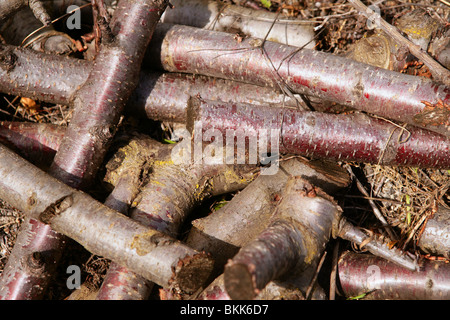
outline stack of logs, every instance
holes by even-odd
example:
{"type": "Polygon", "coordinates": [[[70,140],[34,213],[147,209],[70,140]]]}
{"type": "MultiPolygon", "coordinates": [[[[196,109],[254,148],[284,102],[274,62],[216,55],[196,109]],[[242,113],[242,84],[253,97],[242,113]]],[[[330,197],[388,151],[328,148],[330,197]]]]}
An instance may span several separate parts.
{"type": "MultiPolygon", "coordinates": [[[[0,198],[27,214],[0,280],[0,296],[4,299],[42,299],[54,276],[68,236],[90,252],[112,261],[102,285],[95,293],[95,299],[148,299],[155,285],[160,287],[161,299],[324,299],[334,297],[335,290],[326,293],[315,281],[329,241],[340,238],[365,248],[370,254],[346,253],[336,262],[342,295],[353,296],[369,292],[374,299],[450,299],[450,263],[422,259],[419,254],[400,250],[348,221],[335,195],[349,187],[353,179],[343,164],[357,162],[393,166],[450,169],[450,90],[447,83],[399,73],[340,56],[250,36],[236,38],[235,34],[176,24],[168,13],[170,4],[163,0],[120,0],[111,17],[101,0],[92,0],[97,50],[93,61],[33,50],[8,43],[0,45],[0,91],[5,94],[24,97],[47,103],[70,105],[73,115],[68,127],[42,123],[2,122],[0,126],[0,198]],[[121,124],[126,117],[146,117],[153,120],[181,124],[176,144],[164,144],[141,132],[134,131],[121,124]],[[241,132],[249,145],[252,139],[266,142],[260,148],[258,161],[235,161],[240,149],[219,139],[230,132],[241,132]],[[207,216],[192,221],[187,237],[179,233],[206,198],[236,193],[225,206],[207,216]],[[113,188],[102,204],[88,193],[97,180],[103,166],[106,173],[101,179],[113,188]],[[351,112],[329,113],[316,111],[332,103],[345,107],[351,112]]],[[[448,210],[442,209],[430,221],[419,246],[426,252],[450,258],[448,210]]],[[[28,4],[43,25],[50,25],[50,17],[39,1],[12,0],[8,8],[0,7],[0,19],[5,19],[28,4]]],[[[244,159],[250,159],[252,150],[245,150],[244,159]]]]}

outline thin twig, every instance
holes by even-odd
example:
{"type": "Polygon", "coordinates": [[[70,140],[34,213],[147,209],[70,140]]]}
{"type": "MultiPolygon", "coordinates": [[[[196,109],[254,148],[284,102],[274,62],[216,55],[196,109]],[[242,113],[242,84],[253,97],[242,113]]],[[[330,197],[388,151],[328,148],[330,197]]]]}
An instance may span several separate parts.
{"type": "Polygon", "coordinates": [[[316,269],[316,271],[308,287],[305,296],[307,301],[308,300],[310,299],[318,277],[318,275],[324,262],[325,258],[327,254],[327,251],[325,251],[322,256],[316,269]]]}
{"type": "Polygon", "coordinates": [[[332,269],[330,275],[330,284],[329,299],[331,300],[335,300],[336,288],[336,281],[337,269],[339,254],[339,241],[336,241],[336,243],[333,250],[332,269]]]}
{"type": "Polygon", "coordinates": [[[411,53],[425,64],[429,69],[435,79],[444,83],[445,85],[450,86],[450,70],[447,69],[440,64],[425,52],[418,46],[413,43],[409,40],[402,36],[399,30],[393,26],[382,19],[380,15],[365,5],[359,0],[348,0],[353,6],[356,9],[367,18],[371,19],[375,18],[377,23],[379,27],[396,41],[400,45],[408,48],[411,53]]]}
{"type": "MultiPolygon", "coordinates": [[[[397,238],[396,234],[394,232],[390,226],[387,222],[382,214],[376,205],[374,201],[368,199],[368,201],[376,217],[382,224],[386,231],[389,235],[392,240],[396,240],[397,238]]],[[[355,175],[349,165],[345,165],[346,168],[352,177],[355,181],[360,192],[364,194],[366,197],[370,197],[367,191],[359,180],[355,175]]]]}
{"type": "MultiPolygon", "coordinates": [[[[63,18],[67,16],[72,14],[77,11],[83,9],[83,8],[91,5],[91,3],[88,3],[76,8],[65,14],[51,21],[50,24],[53,24],[63,18]]],[[[20,46],[23,46],[24,44],[30,37],[44,28],[48,26],[46,25],[43,26],[35,30],[25,37],[22,42],[20,46]]]]}

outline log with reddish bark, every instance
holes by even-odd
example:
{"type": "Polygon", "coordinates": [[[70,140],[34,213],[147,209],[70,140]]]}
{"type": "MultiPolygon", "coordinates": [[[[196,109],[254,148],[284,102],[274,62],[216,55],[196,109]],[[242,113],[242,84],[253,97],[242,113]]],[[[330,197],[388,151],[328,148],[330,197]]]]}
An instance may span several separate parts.
{"type": "MultiPolygon", "coordinates": [[[[165,69],[170,71],[203,74],[263,85],[269,85],[279,90],[289,88],[295,92],[314,95],[327,100],[333,101],[388,118],[424,127],[443,134],[448,134],[448,107],[450,96],[448,87],[441,85],[420,77],[406,75],[366,65],[337,56],[305,49],[297,52],[298,48],[283,46],[267,42],[265,48],[268,53],[277,56],[278,60],[270,56],[275,66],[282,65],[276,73],[270,63],[266,63],[259,49],[254,47],[258,40],[254,39],[247,39],[242,43],[236,43],[229,35],[181,26],[171,26],[160,24],[157,29],[152,47],[156,46],[156,52],[152,52],[150,61],[160,61],[165,69]],[[182,40],[184,36],[197,37],[188,42],[182,40]],[[247,68],[254,68],[258,72],[247,72],[247,68]],[[295,53],[294,57],[289,57],[289,53],[295,53]],[[215,61],[210,66],[209,61],[215,61]],[[440,106],[439,99],[443,102],[440,106]],[[168,46],[173,42],[174,46],[168,46]]],[[[9,61],[19,59],[13,55],[4,55],[4,70],[11,69],[9,61]]],[[[19,91],[22,86],[22,93],[27,86],[22,84],[23,79],[17,87],[19,91]]],[[[5,92],[14,90],[1,90],[5,92]]]]}
{"type": "Polygon", "coordinates": [[[419,270],[421,267],[421,262],[416,255],[408,252],[405,252],[395,247],[389,245],[389,243],[384,239],[373,234],[367,233],[351,224],[343,218],[341,218],[338,227],[335,231],[334,237],[339,237],[349,241],[357,245],[362,249],[370,252],[376,256],[383,258],[411,271],[419,270]]]}
{"type": "Polygon", "coordinates": [[[342,161],[352,161],[395,166],[432,167],[445,169],[450,167],[450,138],[419,128],[410,126],[402,127],[361,113],[341,114],[329,114],[314,112],[269,108],[262,106],[257,107],[246,104],[225,103],[218,101],[207,101],[194,96],[190,101],[188,112],[188,128],[191,132],[200,130],[204,133],[210,130],[218,130],[224,134],[229,130],[242,130],[247,137],[259,138],[261,130],[279,132],[279,139],[274,141],[279,144],[280,154],[289,153],[316,158],[324,158],[342,161]]]}
{"type": "MultiPolygon", "coordinates": [[[[236,195],[236,199],[213,215],[194,221],[194,226],[190,232],[188,240],[203,249],[207,249],[214,253],[219,249],[215,249],[215,245],[221,243],[217,262],[233,255],[237,249],[232,246],[228,252],[222,238],[216,233],[211,239],[206,235],[213,230],[215,224],[233,217],[236,209],[246,205],[241,200],[249,202],[260,201],[260,206],[252,208],[257,211],[260,218],[269,214],[276,201],[272,201],[281,190],[281,185],[287,180],[284,171],[296,174],[292,170],[293,162],[302,168],[302,174],[304,178],[312,170],[316,171],[316,176],[321,171],[325,174],[324,167],[317,162],[301,165],[298,159],[293,159],[289,161],[283,161],[282,170],[276,176],[261,176],[245,190],[236,195]],[[199,232],[198,227],[204,231],[199,232]],[[280,180],[281,176],[285,177],[280,180]],[[238,203],[235,207],[234,203],[238,203]]],[[[64,127],[48,124],[9,122],[2,122],[0,128],[0,141],[5,142],[11,147],[45,167],[58,148],[61,139],[65,131],[64,127]]],[[[449,251],[448,234],[448,209],[440,205],[435,214],[426,221],[421,232],[417,245],[426,253],[444,256],[448,258],[449,251]]],[[[118,185],[119,177],[123,175],[127,167],[134,166],[136,162],[136,157],[132,157],[132,150],[144,151],[149,148],[132,142],[133,148],[118,151],[113,159],[108,162],[105,181],[114,186],[118,185]],[[118,160],[121,164],[118,169],[118,160]],[[124,160],[132,158],[130,161],[124,160]]],[[[235,240],[234,246],[240,241],[239,235],[247,235],[255,233],[247,223],[247,233],[240,231],[238,220],[231,224],[231,231],[226,226],[229,222],[225,223],[222,230],[227,237],[235,240]]],[[[361,244],[366,235],[361,232],[357,235],[354,231],[345,237],[352,242],[358,239],[361,244]]],[[[328,183],[326,189],[333,194],[335,188],[332,184],[328,183]]],[[[328,171],[333,172],[331,163],[326,165],[328,171]]],[[[325,175],[321,177],[323,182],[318,184],[324,188],[325,175]]],[[[319,175],[313,179],[317,185],[320,180],[319,175]]],[[[217,193],[224,192],[231,189],[218,189],[217,193]]],[[[258,233],[262,230],[263,223],[259,225],[258,233]]],[[[345,178],[341,183],[341,187],[345,186],[345,178]]],[[[229,179],[225,184],[229,187],[229,179]]],[[[342,173],[342,178],[346,177],[342,173]]],[[[218,186],[217,182],[213,185],[218,186]]]]}
{"type": "MultiPolygon", "coordinates": [[[[105,205],[123,214],[128,216],[128,211],[137,194],[139,193],[139,188],[146,183],[151,164],[161,144],[151,139],[141,137],[132,139],[127,145],[119,149],[116,154],[115,158],[121,158],[119,168],[117,163],[113,166],[114,170],[110,167],[106,176],[105,180],[116,186],[105,201],[105,205]]],[[[153,282],[131,271],[125,267],[112,261],[109,267],[102,285],[96,295],[96,300],[144,300],[148,297],[153,287],[153,282]]],[[[118,162],[113,158],[108,164],[118,162]]]]}
{"type": "Polygon", "coordinates": [[[406,300],[446,300],[450,299],[450,264],[443,261],[433,261],[425,260],[421,271],[411,271],[400,267],[393,263],[369,254],[358,254],[351,252],[346,252],[340,257],[338,265],[338,273],[340,290],[344,296],[349,298],[356,297],[363,299],[373,299],[377,300],[382,299],[391,300],[395,299],[406,300]]]}
{"type": "MultiPolygon", "coordinates": [[[[72,119],[49,170],[50,174],[70,186],[83,189],[89,186],[96,174],[114,134],[124,106],[137,84],[141,62],[156,25],[162,13],[166,9],[167,2],[162,0],[154,1],[147,0],[131,1],[122,0],[109,26],[104,26],[109,22],[104,15],[100,19],[103,23],[102,45],[87,79],[73,97],[72,103],[74,110],[72,119]]],[[[27,231],[33,223],[35,229],[32,235],[33,239],[53,239],[49,241],[36,242],[36,246],[27,249],[26,244],[30,238],[21,231],[3,272],[1,280],[2,288],[1,295],[3,299],[31,299],[41,297],[56,266],[64,243],[64,237],[52,230],[50,226],[30,218],[24,221],[22,228],[27,231]],[[40,246],[47,252],[54,253],[55,258],[49,259],[40,272],[30,272],[19,262],[25,257],[41,253],[40,246]]],[[[16,66],[15,61],[8,60],[4,69],[11,71],[16,66]]],[[[97,7],[102,6],[102,2],[93,1],[97,7]]],[[[15,57],[10,51],[7,57],[15,57]]]]}
{"type": "Polygon", "coordinates": [[[39,167],[46,168],[50,165],[63,137],[65,133],[65,127],[52,124],[37,123],[17,122],[0,122],[0,142],[16,152],[26,159],[39,167]]]}
{"type": "MultiPolygon", "coordinates": [[[[45,276],[50,277],[47,267],[54,257],[54,252],[34,251],[29,255],[30,248],[41,247],[53,238],[49,234],[47,239],[38,238],[41,242],[34,241],[36,222],[43,223],[51,228],[52,232],[70,237],[85,247],[88,251],[116,262],[152,281],[164,287],[177,287],[186,292],[192,292],[198,289],[208,277],[212,269],[212,260],[208,255],[194,250],[181,242],[162,233],[141,224],[107,207],[83,192],[70,187],[24,160],[4,146],[0,146],[0,175],[3,177],[0,182],[0,197],[19,210],[29,213],[30,222],[21,234],[26,234],[17,250],[12,252],[17,260],[33,277],[29,276],[28,280],[37,283],[45,276]]],[[[13,279],[18,280],[17,274],[5,269],[4,274],[13,278],[2,290],[11,298],[21,294],[13,279]]],[[[41,291],[42,287],[36,286],[32,290],[41,291]]],[[[56,236],[55,241],[59,242],[60,238],[56,236]]]]}
{"type": "Polygon", "coordinates": [[[169,121],[185,123],[188,101],[191,96],[200,96],[206,99],[250,103],[257,105],[280,106],[292,108],[305,108],[303,102],[297,97],[292,98],[287,96],[276,90],[266,87],[253,85],[240,82],[202,76],[176,73],[162,73],[142,71],[139,84],[129,101],[128,110],[135,114],[145,116],[151,119],[165,121],[169,121]]]}
{"type": "MultiPolygon", "coordinates": [[[[186,114],[187,102],[190,96],[199,95],[207,99],[214,100],[243,102],[261,105],[281,105],[294,108],[300,107],[304,108],[300,99],[293,99],[276,90],[270,88],[221,79],[188,74],[151,72],[143,69],[140,74],[138,86],[129,99],[126,110],[156,120],[186,122],[186,114]]],[[[0,55],[4,62],[0,66],[0,90],[6,94],[22,96],[41,101],[66,105],[70,103],[79,88],[86,80],[93,63],[89,61],[40,53],[25,49],[7,45],[0,45],[0,55]]]]}
{"type": "Polygon", "coordinates": [[[87,80],[91,68],[91,64],[84,60],[42,53],[33,50],[2,44],[0,48],[0,88],[3,93],[20,96],[24,96],[33,99],[41,101],[59,104],[69,105],[78,88],[87,80]]]}
{"type": "Polygon", "coordinates": [[[240,42],[235,40],[230,34],[183,26],[159,24],[146,59],[153,64],[158,60],[160,68],[172,72],[194,73],[230,79],[287,90],[294,92],[317,97],[371,113],[390,119],[407,123],[434,131],[450,137],[449,115],[450,90],[447,86],[423,77],[412,76],[378,68],[328,53],[288,46],[268,41],[264,42],[263,52],[260,47],[263,43],[261,39],[247,38],[240,42]],[[440,99],[443,103],[443,107],[437,105],[440,99]]]}
{"type": "Polygon", "coordinates": [[[155,1],[122,1],[118,6],[110,26],[113,38],[108,40],[104,37],[98,54],[86,81],[73,97],[74,114],[51,169],[54,175],[70,184],[82,188],[91,181],[103,159],[104,155],[111,140],[114,135],[122,111],[129,97],[138,84],[140,66],[144,52],[152,36],[153,31],[167,4],[164,0],[155,1]],[[135,12],[131,16],[129,12],[135,12]]]}

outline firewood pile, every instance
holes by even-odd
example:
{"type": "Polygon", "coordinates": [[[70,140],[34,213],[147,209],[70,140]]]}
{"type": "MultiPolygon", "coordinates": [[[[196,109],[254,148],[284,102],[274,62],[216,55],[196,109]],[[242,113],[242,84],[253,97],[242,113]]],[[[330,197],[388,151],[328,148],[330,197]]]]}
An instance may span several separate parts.
{"type": "Polygon", "coordinates": [[[227,0],[4,0],[0,5],[0,297],[5,300],[236,300],[450,299],[450,3],[444,0],[389,1],[329,0],[227,0]]]}

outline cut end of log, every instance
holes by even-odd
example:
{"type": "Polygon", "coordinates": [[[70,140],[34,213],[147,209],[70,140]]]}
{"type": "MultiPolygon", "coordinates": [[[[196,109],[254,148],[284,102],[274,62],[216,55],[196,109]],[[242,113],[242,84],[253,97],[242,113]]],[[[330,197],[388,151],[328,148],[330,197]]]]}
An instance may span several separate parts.
{"type": "Polygon", "coordinates": [[[237,263],[235,264],[227,264],[224,275],[225,287],[227,292],[231,299],[236,300],[249,300],[254,299],[259,292],[254,282],[254,278],[252,272],[248,269],[246,265],[237,263]]]}
{"type": "Polygon", "coordinates": [[[214,264],[213,260],[209,254],[203,253],[199,253],[192,256],[188,256],[184,258],[179,260],[177,265],[173,273],[172,278],[170,282],[172,287],[177,287],[184,292],[190,294],[194,292],[204,285],[206,281],[209,277],[212,272],[214,264]]]}

